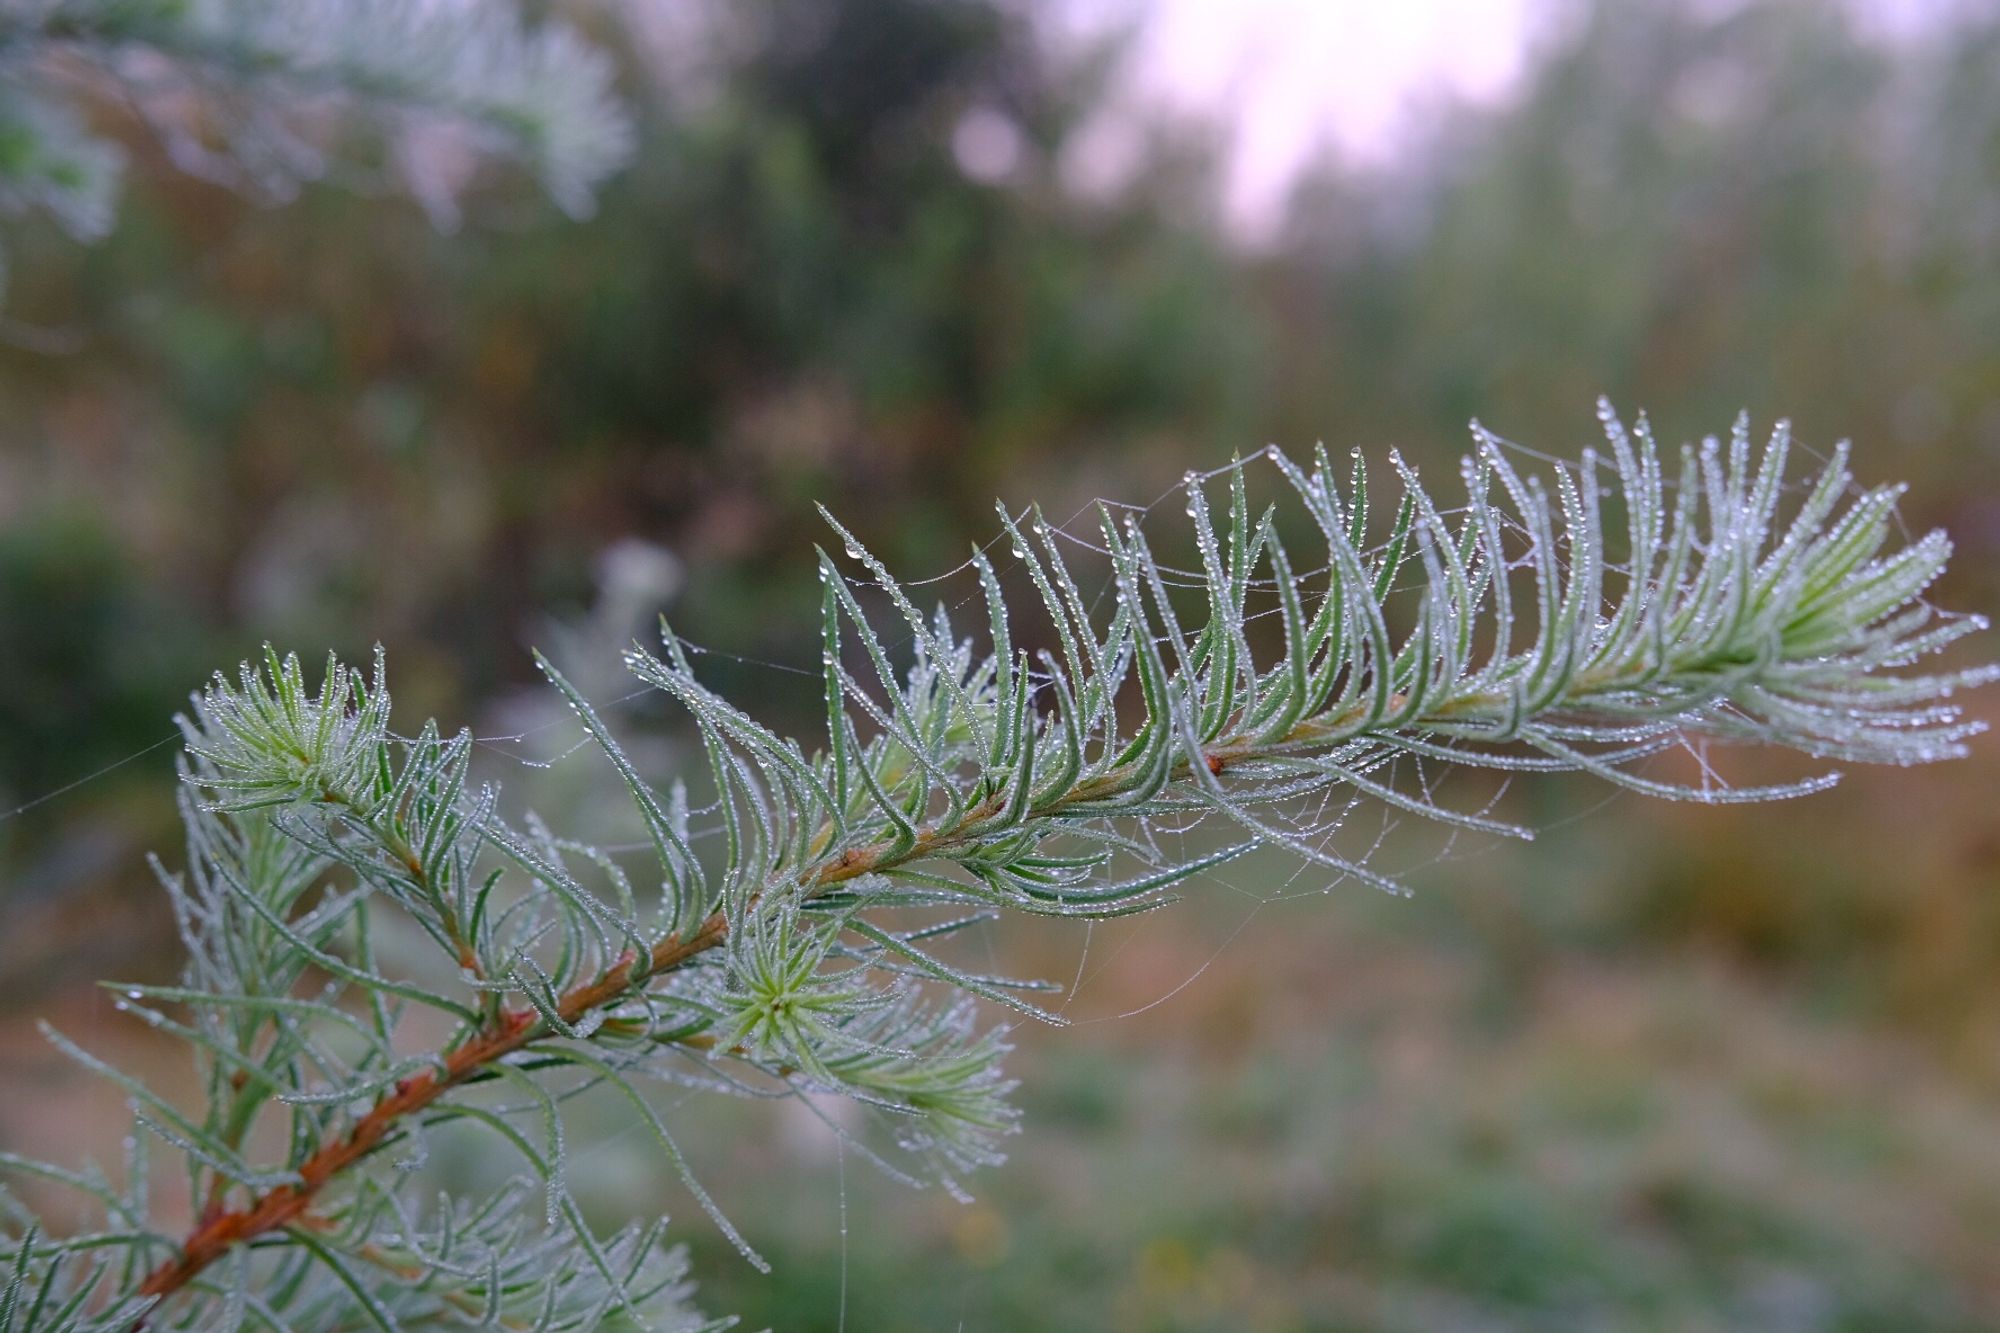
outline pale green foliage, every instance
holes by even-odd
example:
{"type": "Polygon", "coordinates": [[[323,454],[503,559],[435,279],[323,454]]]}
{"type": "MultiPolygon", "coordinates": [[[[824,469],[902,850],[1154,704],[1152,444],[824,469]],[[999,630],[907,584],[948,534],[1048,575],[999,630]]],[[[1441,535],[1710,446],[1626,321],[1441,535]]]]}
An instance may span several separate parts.
{"type": "Polygon", "coordinates": [[[387,147],[402,181],[441,222],[456,216],[448,165],[458,159],[497,157],[519,162],[572,214],[588,213],[596,186],[631,155],[632,130],[612,91],[610,62],[563,23],[527,21],[517,5],[496,0],[0,0],[0,218],[43,212],[80,240],[97,239],[110,229],[124,153],[90,128],[79,108],[92,97],[125,105],[149,122],[180,167],[266,198],[287,198],[301,182],[355,166],[345,142],[364,125],[387,147]],[[342,132],[330,131],[329,111],[341,114],[342,132]]]}
{"type": "Polygon", "coordinates": [[[633,672],[686,707],[708,760],[701,800],[638,771],[580,692],[543,665],[633,797],[654,852],[642,881],[618,856],[498,816],[494,791],[468,785],[471,736],[393,732],[379,656],[371,679],[331,662],[316,696],[289,657],[216,679],[185,724],[189,869],[165,881],[190,955],[182,986],[122,990],[120,1006],[195,1045],[205,1072],[206,1108],[191,1116],[57,1037],[131,1093],[139,1133],[181,1154],[197,1197],[265,1243],[208,1250],[150,1229],[142,1158],[126,1164],[126,1185],[9,1157],[6,1165],[81,1189],[104,1206],[103,1231],[51,1242],[20,1212],[4,1251],[16,1274],[0,1328],[129,1324],[135,1306],[108,1304],[159,1265],[199,1260],[152,1321],[181,1328],[513,1321],[524,1327],[685,1326],[679,1261],[651,1223],[603,1240],[586,1227],[564,1181],[566,1106],[583,1093],[620,1098],[704,1208],[733,1237],[650,1095],[663,1083],[755,1096],[842,1095],[877,1113],[888,1133],[851,1140],[892,1173],[956,1184],[1016,1131],[1004,1028],[980,1025],[978,1000],[1059,1023],[1035,997],[1047,985],[966,970],[952,938],[1003,911],[1092,919],[1153,909],[1215,867],[1276,847],[1325,881],[1398,886],[1335,840],[1347,811],[1369,804],[1524,837],[1528,830],[1440,805],[1427,775],[1467,764],[1511,771],[1582,770],[1650,794],[1716,802],[1818,790],[1831,776],[1775,787],[1684,786],[1644,768],[1661,750],[1746,740],[1844,760],[1915,763],[1955,756],[1974,730],[1949,699],[1994,673],[1897,674],[1980,624],[1921,600],[1949,553],[1941,534],[1893,547],[1895,489],[1853,493],[1843,450],[1807,485],[1786,484],[1787,432],[1754,452],[1745,425],[1666,464],[1644,424],[1630,432],[1604,410],[1609,457],[1526,478],[1482,431],[1461,505],[1447,513],[1398,461],[1402,494],[1385,528],[1371,525],[1363,468],[1340,480],[1326,457],[1226,468],[1219,521],[1202,477],[1186,484],[1194,569],[1160,562],[1136,513],[1102,509],[1090,539],[1003,514],[1005,556],[974,550],[966,574],[985,634],[965,639],[836,526],[859,581],[824,556],[821,639],[826,736],[809,752],[704,687],[677,637],[627,655],[633,672]],[[368,1164],[385,1147],[420,1162],[428,1134],[476,1131],[522,1162],[523,1180],[492,1199],[419,1205],[405,1176],[368,1164]],[[437,943],[440,967],[389,969],[374,948],[385,899],[437,943]],[[433,1055],[398,1037],[416,1008],[442,1015],[457,1035],[433,1055]],[[1321,554],[1303,574],[1279,534],[1295,524],[1314,534],[1321,554]],[[1018,581],[1054,651],[1031,652],[1009,577],[1018,581]],[[259,1166],[246,1148],[258,1126],[289,1147],[259,1166]],[[1201,844],[1178,836],[1209,816],[1227,836],[1201,844]],[[1253,483],[1285,491],[1283,506],[1253,505],[1253,483]],[[272,1200],[301,1206],[267,1227],[272,1200]]]}
{"type": "Polygon", "coordinates": [[[109,231],[113,217],[113,202],[123,159],[116,146],[93,136],[73,107],[34,95],[27,84],[11,82],[0,87],[0,214],[16,215],[39,209],[53,216],[75,237],[95,240],[109,231]]]}
{"type": "Polygon", "coordinates": [[[324,799],[364,790],[387,738],[388,698],[383,685],[383,663],[378,652],[372,690],[330,655],[318,696],[311,698],[297,657],[282,661],[268,649],[262,669],[244,663],[236,688],[219,683],[205,694],[203,711],[204,728],[189,731],[186,748],[214,771],[219,810],[240,811],[303,800],[324,799]]]}

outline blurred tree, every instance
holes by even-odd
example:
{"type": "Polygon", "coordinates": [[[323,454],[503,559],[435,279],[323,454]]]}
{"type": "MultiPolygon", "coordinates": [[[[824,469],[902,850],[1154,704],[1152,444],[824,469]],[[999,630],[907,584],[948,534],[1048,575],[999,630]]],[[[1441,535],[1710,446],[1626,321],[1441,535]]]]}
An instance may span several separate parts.
{"type": "MultiPolygon", "coordinates": [[[[1452,428],[1474,413],[1525,437],[1559,426],[1582,396],[1599,391],[1696,415],[1740,409],[1795,417],[1803,438],[1826,444],[1841,430],[1958,480],[1935,491],[1970,505],[2000,482],[2000,360],[1991,266],[2000,201],[2000,106],[1990,78],[2000,20],[1974,14],[1893,40],[1864,37],[1843,5],[1760,2],[1717,16],[1697,5],[1585,6],[1573,30],[1541,58],[1519,104],[1496,114],[1459,111],[1441,116],[1418,151],[1388,179],[1348,178],[1332,167],[1302,188],[1271,283],[1293,294],[1279,309],[1294,348],[1334,347],[1357,373],[1288,378],[1287,431],[1341,418],[1381,431],[1417,419],[1452,428]]],[[[1953,513],[1953,528],[1989,551],[1999,537],[1990,513],[1953,513]]]]}
{"type": "Polygon", "coordinates": [[[524,160],[567,211],[587,213],[596,187],[627,155],[630,130],[609,92],[609,65],[564,25],[526,22],[515,4],[394,0],[26,0],[0,12],[0,218],[43,212],[79,241],[100,239],[112,226],[125,151],[90,124],[92,100],[123,106],[152,129],[175,166],[265,197],[289,197],[301,183],[358,166],[342,141],[355,126],[328,131],[329,110],[378,130],[403,182],[441,222],[456,216],[456,188],[475,154],[498,154],[524,160]]]}
{"type": "MultiPolygon", "coordinates": [[[[1179,422],[1214,440],[1240,437],[1259,376],[1256,323],[1225,245],[1200,220],[1211,168],[1202,153],[1162,138],[1156,170],[1108,205],[1071,201],[1056,184],[1060,156],[1098,99],[1110,56],[1056,57],[1021,11],[985,0],[814,5],[768,1],[715,10],[714,42],[677,55],[713,64],[715,96],[705,101],[599,23],[637,89],[638,165],[610,184],[587,228],[532,207],[444,240],[416,210],[317,188],[280,213],[196,177],[146,171],[106,242],[86,252],[45,231],[21,234],[16,316],[76,336],[73,356],[0,348],[0,391],[15,408],[0,472],[0,519],[21,516],[28,496],[96,513],[147,595],[175,608],[161,662],[238,654],[266,634],[361,651],[376,637],[396,648],[410,693],[427,707],[464,709],[530,670],[521,643],[546,610],[584,602],[599,547],[627,534],[702,553],[689,572],[690,613],[748,652],[786,653],[809,606],[744,593],[810,585],[770,569],[813,497],[868,519],[881,496],[929,494],[891,548],[918,566],[947,557],[964,524],[982,523],[997,477],[1062,498],[1117,486],[1156,490],[1179,471],[1177,458],[1138,455],[1179,422]],[[1007,150],[975,170],[960,159],[968,121],[1007,150]]],[[[138,748],[154,738],[114,712],[67,713],[56,726],[102,737],[76,753],[138,748]]],[[[116,658],[111,638],[81,646],[90,671],[116,658]]],[[[129,133],[124,150],[146,162],[158,146],[129,133]]],[[[41,840],[33,818],[13,831],[17,849],[41,840]]]]}

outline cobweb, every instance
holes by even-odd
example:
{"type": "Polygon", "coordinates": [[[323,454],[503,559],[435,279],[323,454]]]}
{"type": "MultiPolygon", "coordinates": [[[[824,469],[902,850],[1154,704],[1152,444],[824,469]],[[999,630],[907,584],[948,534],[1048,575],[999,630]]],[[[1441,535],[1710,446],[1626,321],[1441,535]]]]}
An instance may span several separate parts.
{"type": "MultiPolygon", "coordinates": [[[[1442,864],[1494,853],[1505,841],[1480,827],[1506,797],[1512,774],[1503,771],[1482,786],[1464,766],[1403,752],[1387,760],[1376,780],[1428,811],[1463,811],[1469,822],[1440,824],[1353,789],[1330,788],[1273,816],[1277,834],[1305,849],[1342,840],[1341,861],[1381,870],[1382,883],[1424,882],[1442,864]],[[1439,834],[1414,850],[1403,830],[1416,822],[1439,834]]],[[[1091,983],[1139,931],[1151,929],[1150,915],[1108,933],[1103,925],[1081,925],[1075,969],[1063,984],[1059,1012],[1074,1022],[1101,1022],[1145,1012],[1187,991],[1268,907],[1325,894],[1352,876],[1309,857],[1295,857],[1289,868],[1261,853],[1208,870],[1195,888],[1242,908],[1207,960],[1186,975],[1161,978],[1159,993],[1118,1011],[1086,1016],[1077,1010],[1091,983]],[[1097,939],[1103,933],[1122,934],[1108,947],[1097,939]]],[[[1244,460],[1185,477],[1146,501],[1095,495],[1050,530],[1075,557],[1071,565],[1095,614],[1103,614],[1114,594],[1110,557],[1095,533],[1098,509],[1143,521],[1155,533],[1159,510],[1179,508],[1189,485],[1214,482],[1277,451],[1269,446],[1244,460]]],[[[595,748],[570,710],[550,707],[546,722],[475,736],[475,743],[498,762],[525,770],[570,770],[595,748]]],[[[978,621],[981,595],[971,557],[948,568],[902,582],[911,595],[930,594],[960,625],[978,621]]],[[[1208,819],[1168,820],[1138,819],[1135,833],[1166,864],[1216,847],[1208,819]]],[[[68,799],[179,740],[176,730],[97,769],[0,812],[0,825],[68,799]]],[[[780,687],[821,680],[819,664],[746,655],[680,637],[690,656],[728,662],[738,673],[764,674],[780,687]]],[[[1281,614],[1273,577],[1251,580],[1252,599],[1244,620],[1252,633],[1281,614]]],[[[1579,463],[1487,433],[1487,439],[1519,457],[1583,480],[1579,463]]],[[[1713,760],[1711,738],[1682,736],[1675,743],[1708,783],[1727,786],[1713,760]]],[[[1208,587],[1202,571],[1161,559],[1162,580],[1170,590],[1192,594],[1208,587]]],[[[916,636],[894,616],[884,615],[877,626],[883,643],[906,661],[916,636]]],[[[998,526],[981,548],[1003,579],[1020,568],[998,526]]],[[[613,717],[658,693],[642,686],[594,702],[599,713],[613,717]]],[[[714,805],[692,809],[691,841],[699,845],[722,835],[714,805]]],[[[1526,546],[1533,536],[1504,509],[1499,516],[1519,546],[1507,566],[1517,578],[1527,569],[1526,546]]],[[[1575,811],[1537,825],[1540,832],[1587,816],[1623,795],[1616,789],[1597,793],[1575,811]]],[[[634,841],[598,844],[608,854],[640,853],[651,844],[634,841]]],[[[1389,594],[1391,603],[1421,583],[1420,565],[1389,594]]],[[[1302,588],[1330,571],[1325,562],[1295,575],[1302,588]]],[[[1810,486],[1811,475],[1787,477],[1783,488],[1794,495],[1810,486]]],[[[1827,455],[1795,443],[1794,448],[1826,467],[1827,455]]],[[[1629,576],[1629,565],[1606,559],[1606,573],[1629,576]]],[[[1567,573],[1567,536],[1558,536],[1558,561],[1567,573]]],[[[1037,679],[1036,699],[1046,707],[1049,681],[1037,679]]],[[[1467,507],[1440,508],[1445,519],[1461,517],[1467,507]]],[[[1600,497],[1615,499],[1615,488],[1599,484],[1600,497]]],[[[1906,539],[1911,535],[1899,513],[1894,520],[1906,539]]],[[[1848,482],[1849,498],[1863,493],[1858,483],[1848,482]]],[[[1662,482],[1669,492],[1680,489],[1671,475],[1662,482]]],[[[1153,641],[1165,651],[1167,635],[1153,641]]]]}
{"type": "MultiPolygon", "coordinates": [[[[1250,935],[1268,913],[1300,900],[1322,897],[1355,877],[1339,865],[1370,867],[1369,882],[1400,885],[1434,879],[1439,866],[1494,854],[1505,842],[1487,826],[1517,774],[1503,769],[1481,771],[1406,751],[1385,759],[1371,779],[1411,798],[1405,807],[1354,788],[1328,787],[1267,816],[1279,841],[1293,850],[1341,847],[1326,858],[1264,850],[1212,868],[1186,887],[1209,900],[1201,956],[1146,980],[1147,992],[1134,996],[1129,979],[1105,1001],[1093,1000],[1121,955],[1152,931],[1171,928],[1151,913],[1108,922],[1047,923],[1070,934],[1073,963],[1053,982],[1054,1013],[1075,1026],[1127,1020],[1180,999],[1250,935]],[[1467,818],[1440,822],[1417,813],[1452,810],[1467,818]]],[[[1177,482],[1147,501],[1094,496],[1050,530],[1074,557],[1072,567],[1095,615],[1104,616],[1115,593],[1109,553],[1095,536],[1099,507],[1154,525],[1159,510],[1178,508],[1189,482],[1210,482],[1262,461],[1269,451],[1177,482]]],[[[549,782],[585,781],[575,767],[591,763],[595,748],[570,709],[550,708],[547,721],[474,737],[493,764],[554,775],[549,782]]],[[[1161,864],[1185,863],[1217,848],[1214,816],[1137,818],[1131,833],[1161,864]]],[[[976,565],[971,559],[903,584],[913,597],[921,593],[943,605],[956,625],[984,624],[976,565]]],[[[681,637],[691,657],[726,662],[738,673],[771,679],[778,694],[822,680],[818,662],[773,660],[709,646],[681,637]]],[[[172,731],[111,763],[0,812],[0,825],[68,799],[181,739],[172,731]]],[[[828,1121],[834,1148],[841,1273],[839,1326],[847,1323],[848,1201],[846,1154],[857,1142],[843,1127],[828,1121]]],[[[1255,578],[1245,620],[1251,634],[1271,632],[1280,613],[1275,578],[1255,578]]],[[[1723,785],[1708,738],[1681,736],[1675,744],[1708,783],[1723,785]]],[[[1169,590],[1192,595],[1209,587],[1200,569],[1162,561],[1160,573],[1169,590]]],[[[895,615],[883,614],[877,626],[884,643],[906,663],[917,637],[895,615]]],[[[1021,576],[999,525],[981,549],[1002,578],[1021,576]]],[[[1497,446],[1583,481],[1579,464],[1491,436],[1497,446]]],[[[690,840],[698,846],[722,836],[717,806],[691,809],[690,840]]],[[[1500,515],[1518,549],[1506,562],[1511,576],[1524,576],[1531,533],[1505,511],[1500,515]]],[[[593,701],[599,713],[615,717],[658,693],[644,686],[593,701]]],[[[1584,817],[1624,794],[1614,787],[1537,826],[1539,832],[1584,817]]],[[[969,947],[984,951],[995,972],[1002,969],[994,929],[972,935],[969,947]]],[[[611,1151],[636,1125],[609,1134],[581,1150],[587,1156],[611,1151]]],[[[613,842],[599,846],[613,856],[644,852],[649,841],[613,842]]],[[[1414,562],[1413,576],[1391,591],[1390,604],[1419,585],[1423,568],[1414,562]]],[[[1297,572],[1300,587],[1329,576],[1328,564],[1297,572]]],[[[1044,710],[1051,702],[1049,680],[1036,679],[1035,697],[1044,710]]],[[[1606,572],[1629,577],[1629,565],[1606,560],[1606,572]]],[[[1785,481],[1788,494],[1806,489],[1811,477],[1785,481]]],[[[1567,536],[1558,538],[1557,556],[1567,573],[1567,536]]],[[[1448,520],[1468,512],[1464,506],[1439,511],[1448,520]]],[[[1824,468],[1827,456],[1795,445],[1824,468]]],[[[1615,488],[1600,486],[1601,498],[1615,499],[1615,488]]],[[[1167,635],[1154,639],[1164,653],[1167,635]]]]}
{"type": "MultiPolygon", "coordinates": [[[[1370,775],[1384,788],[1410,798],[1403,807],[1353,788],[1329,788],[1273,815],[1274,833],[1294,851],[1341,846],[1337,858],[1259,853],[1210,869],[1189,889],[1236,908],[1204,960],[1182,973],[1157,977],[1155,993],[1095,1013],[1089,1001],[1092,985],[1143,932],[1161,928],[1149,913],[1128,921],[1061,926],[1075,933],[1075,964],[1059,982],[1056,1012],[1075,1024],[1129,1018],[1171,1001],[1193,987],[1269,908],[1324,895],[1356,877],[1338,865],[1366,866],[1379,886],[1433,882],[1440,866],[1497,854],[1507,841],[1492,827],[1517,772],[1477,769],[1405,751],[1389,757],[1370,775]]],[[[1238,467],[1254,468],[1275,450],[1267,448],[1240,462],[1190,475],[1148,499],[1093,496],[1049,529],[1073,557],[1071,564],[1095,614],[1105,616],[1115,591],[1109,559],[1095,528],[1099,508],[1146,522],[1150,533],[1183,502],[1188,486],[1225,479],[1238,467]]],[[[972,557],[903,584],[913,598],[925,593],[944,607],[958,626],[980,622],[981,594],[972,557]]],[[[1135,834],[1164,863],[1183,862],[1218,846],[1210,818],[1136,820],[1135,834]]],[[[726,661],[738,672],[816,688],[822,674],[817,662],[773,660],[706,646],[682,637],[691,656],[726,661]]],[[[1682,734],[1671,743],[1707,790],[1726,791],[1729,786],[1715,755],[1723,743],[1711,737],[1682,734]]],[[[1626,793],[1576,782],[1572,809],[1540,820],[1530,832],[1543,832],[1590,816],[1626,793]]],[[[1244,616],[1251,633],[1272,630],[1280,611],[1275,579],[1267,575],[1251,580],[1252,601],[1244,616]]],[[[1486,433],[1492,444],[1583,483],[1587,474],[1579,463],[1486,433]]],[[[1531,534],[1512,513],[1499,512],[1511,549],[1506,565],[1512,578],[1528,577],[1531,534]]],[[[1192,594],[1208,588],[1200,569],[1162,559],[1161,575],[1170,590],[1192,594]]],[[[884,613],[876,624],[884,643],[907,660],[916,636],[895,616],[884,613]]],[[[1004,580],[1020,566],[998,527],[980,549],[1004,580]]],[[[1795,442],[1794,451],[1817,465],[1782,482],[1788,496],[1805,492],[1829,456],[1795,442]]],[[[697,841],[721,835],[711,808],[694,812],[697,841]]],[[[1390,593],[1390,606],[1421,585],[1422,568],[1410,561],[1410,573],[1390,593]]],[[[536,730],[480,738],[495,751],[522,745],[536,730]]],[[[1566,577],[1570,552],[1567,533],[1555,538],[1559,571],[1566,577]]],[[[1295,575],[1302,588],[1330,573],[1324,562],[1295,575]]],[[[1629,562],[1606,558],[1606,575],[1630,578],[1629,562]]],[[[563,762],[588,743],[579,733],[571,746],[545,762],[563,762]]],[[[1615,503],[1617,490],[1599,475],[1599,498],[1615,503]]],[[[1036,680],[1037,701],[1048,707],[1048,680],[1036,680]]],[[[634,691],[609,702],[615,710],[647,692],[634,691]]],[[[1468,509],[1439,507],[1445,519],[1459,519],[1468,509]]],[[[1679,492],[1679,482],[1670,475],[1661,484],[1670,493],[1679,492]]],[[[1864,488],[1850,479],[1846,495],[1857,498],[1864,488]]],[[[1912,536],[1898,513],[1893,520],[1906,540],[1912,536]]],[[[638,851],[645,845],[631,842],[607,850],[638,851]]],[[[1154,643],[1165,650],[1168,636],[1159,633],[1154,643]]]]}

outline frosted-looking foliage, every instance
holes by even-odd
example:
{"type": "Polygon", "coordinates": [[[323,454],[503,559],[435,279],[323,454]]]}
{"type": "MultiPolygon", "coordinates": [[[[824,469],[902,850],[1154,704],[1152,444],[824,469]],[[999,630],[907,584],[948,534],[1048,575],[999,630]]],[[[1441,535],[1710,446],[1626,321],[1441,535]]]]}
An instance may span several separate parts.
{"type": "Polygon", "coordinates": [[[386,144],[402,182],[442,224],[455,218],[455,182],[481,156],[519,161],[572,215],[588,213],[595,189],[632,151],[632,129],[613,93],[611,62],[561,21],[530,21],[512,0],[0,0],[0,218],[43,212],[82,241],[101,237],[112,224],[123,153],[89,126],[84,107],[122,105],[152,126],[179,167],[267,199],[287,198],[303,182],[355,167],[352,130],[364,126],[386,144]]]}
{"type": "Polygon", "coordinates": [[[1091,919],[1148,911],[1276,855],[1322,884],[1400,885],[1339,837],[1344,818],[1367,806],[1525,837],[1491,810],[1447,807],[1420,774],[1470,765],[1522,774],[1574,769],[1650,795],[1716,803],[1811,793],[1833,775],[1744,789],[1717,777],[1711,746],[1746,741],[1842,762],[1920,763],[1957,756],[1975,730],[1952,699],[1994,671],[1914,669],[1980,623],[1924,601],[1950,550],[1942,534],[1897,541],[1896,488],[1856,489],[1842,449],[1813,476],[1789,480],[1786,429],[1758,449],[1742,421],[1728,438],[1669,452],[1603,409],[1604,451],[1532,476],[1482,430],[1450,508],[1395,459],[1396,503],[1372,506],[1365,466],[1269,453],[1186,483],[1187,569],[1163,561],[1140,514],[1104,505],[1087,535],[1003,512],[1001,539],[960,571],[976,634],[929,610],[842,528],[820,565],[823,734],[809,745],[779,735],[704,685],[676,634],[627,654],[630,670],[686,710],[707,761],[692,783],[638,770],[593,706],[551,665],[544,670],[631,797],[648,836],[638,850],[593,848],[501,811],[497,791],[470,781],[471,736],[394,729],[380,654],[368,675],[331,661],[315,694],[297,660],[273,655],[209,686],[183,723],[187,869],[162,873],[189,955],[181,985],[116,989],[119,1007],[194,1047],[206,1097],[189,1112],[52,1032],[60,1047],[128,1092],[136,1125],[122,1178],[6,1156],[5,1169],[78,1191],[102,1209],[101,1227],[58,1240],[6,1198],[0,1328],[400,1327],[444,1320],[517,1327],[700,1326],[657,1218],[603,1236],[586,1223],[565,1179],[569,1108],[581,1096],[615,1104],[747,1260],[763,1263],[702,1181],[704,1156],[675,1138],[665,1093],[853,1099],[866,1113],[847,1143],[897,1177],[959,1189],[1020,1128],[1004,1066],[1013,1021],[1063,1021],[1038,983],[969,964],[962,933],[1004,912],[1091,919]],[[409,1170],[434,1139],[468,1133],[519,1164],[519,1179],[489,1199],[417,1198],[409,1170]],[[162,1232],[145,1197],[145,1153],[164,1147],[184,1163],[200,1212],[186,1233],[162,1232]],[[386,966],[370,926],[392,912],[437,946],[432,969],[386,966]],[[408,1036],[418,1013],[455,1034],[429,1050],[408,1036]]]}

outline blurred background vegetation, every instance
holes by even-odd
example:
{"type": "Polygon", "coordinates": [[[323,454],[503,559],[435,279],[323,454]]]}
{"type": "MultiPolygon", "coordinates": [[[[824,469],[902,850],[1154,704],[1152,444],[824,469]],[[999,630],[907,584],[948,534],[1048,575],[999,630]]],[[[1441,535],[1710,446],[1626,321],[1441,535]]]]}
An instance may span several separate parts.
{"type": "MultiPolygon", "coordinates": [[[[1314,166],[1254,245],[1222,222],[1223,134],[1191,114],[1151,117],[1116,188],[1071,189],[1062,165],[1112,94],[1122,42],[1052,43],[1041,7],[1003,0],[753,0],[671,60],[605,10],[578,11],[623,64],[641,149],[586,223],[501,189],[441,235],[416,205],[317,187],[275,211],[174,172],[141,132],[100,109],[136,162],[116,232],[91,249],[31,226],[12,236],[0,397],[0,811],[137,758],[0,821],[0,1145],[107,1153],[117,1108],[38,1044],[27,1019],[60,1012],[101,1045],[145,1047],[94,1002],[91,980],[171,973],[171,927],[142,853],[174,853],[166,721],[203,675],[270,640],[311,652],[386,644],[404,712],[512,735],[557,718],[532,690],[531,641],[595,660],[595,696],[616,699],[615,646],[663,606],[710,657],[717,685],[803,733],[811,700],[771,666],[809,659],[819,500],[907,572],[945,571],[991,531],[994,495],[1068,514],[1095,495],[1150,501],[1184,472],[1264,445],[1399,448],[1434,471],[1452,464],[1468,417],[1555,454],[1588,443],[1594,395],[1650,410],[1670,439],[1788,415],[1816,449],[1852,435],[1862,477],[1912,482],[1906,520],[1959,539],[1948,605],[2000,607],[2000,20],[1972,5],[1886,40],[1833,2],[1567,4],[1499,104],[1432,107],[1391,163],[1314,166]]],[[[785,1329],[835,1326],[884,1329],[2000,1329],[2000,758],[1984,743],[1969,763],[1855,777],[1835,793],[1774,810],[1669,808],[1566,781],[1516,789],[1514,812],[1549,832],[1533,846],[1413,848],[1410,904],[1351,891],[1265,910],[1226,890],[1093,943],[1079,1012],[1115,1016],[1200,979],[1137,1017],[1020,1037],[1029,1134],[972,1206],[900,1190],[782,1117],[686,1106],[712,1188],[779,1266],[757,1279],[675,1195],[712,1307],[785,1329]]],[[[490,747],[489,775],[544,805],[590,805],[588,784],[559,730],[490,747]]],[[[584,1158],[608,1207],[658,1194],[610,1134],[584,1158]]],[[[1078,936],[1023,932],[1000,943],[1060,976],[1077,969],[1078,936]]]]}

